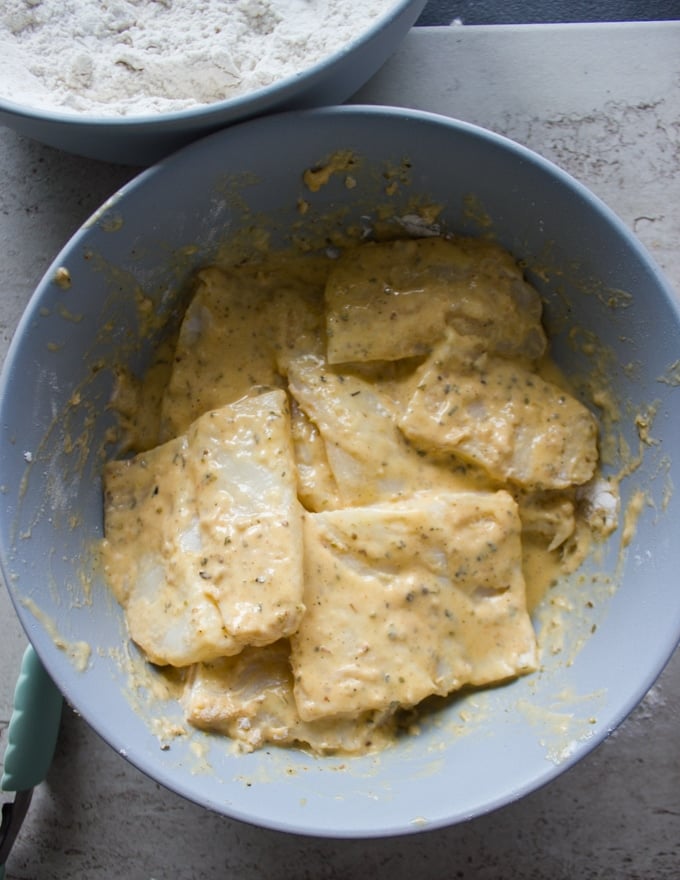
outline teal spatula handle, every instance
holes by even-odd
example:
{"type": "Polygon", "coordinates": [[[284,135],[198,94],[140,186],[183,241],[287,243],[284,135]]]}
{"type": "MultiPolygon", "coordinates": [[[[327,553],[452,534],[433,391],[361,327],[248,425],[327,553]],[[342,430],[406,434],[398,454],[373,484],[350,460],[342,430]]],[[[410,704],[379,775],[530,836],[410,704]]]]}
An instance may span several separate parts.
{"type": "Polygon", "coordinates": [[[52,761],[58,735],[63,699],[34,650],[30,645],[24,654],[14,696],[14,707],[8,730],[8,742],[4,757],[4,769],[0,785],[1,790],[17,792],[29,790],[37,786],[45,777],[52,761]]]}

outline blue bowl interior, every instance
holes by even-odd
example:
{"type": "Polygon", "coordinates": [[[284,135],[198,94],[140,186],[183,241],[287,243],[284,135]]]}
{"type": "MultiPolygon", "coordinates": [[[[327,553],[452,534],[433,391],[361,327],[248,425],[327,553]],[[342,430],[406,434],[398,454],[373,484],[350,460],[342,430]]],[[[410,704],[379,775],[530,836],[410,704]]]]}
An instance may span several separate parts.
{"type": "MultiPolygon", "coordinates": [[[[210,136],[146,171],[105,204],[58,256],[30,302],[8,354],[0,388],[0,481],[5,495],[0,517],[0,555],[7,584],[26,632],[65,697],[108,742],[148,775],[180,794],[218,812],[266,827],[317,835],[365,837],[408,833],[461,821],[508,803],[554,778],[600,742],[635,706],[663,668],[680,635],[680,593],[676,590],[678,500],[671,487],[680,482],[673,452],[680,425],[677,401],[680,315],[673,293],[638,242],[605,206],[572,179],[538,156],[489,132],[429,114],[383,108],[347,107],[271,116],[210,136]],[[603,361],[621,416],[613,429],[630,452],[610,465],[614,472],[640,450],[635,415],[654,414],[640,465],[622,484],[624,507],[634,492],[643,491],[646,499],[629,547],[621,549],[621,528],[581,573],[555,589],[572,610],[564,613],[564,645],[559,653],[546,652],[541,672],[506,686],[461,696],[424,720],[422,733],[375,757],[317,759],[295,750],[270,749],[248,755],[233,755],[224,739],[197,732],[175,737],[172,728],[182,722],[179,706],[156,695],[134,649],[127,646],[123,616],[97,569],[97,545],[102,529],[101,467],[115,451],[109,439],[116,416],[107,406],[113,386],[112,366],[122,361],[142,373],[166,324],[176,322],[186,281],[194,269],[230,252],[257,246],[265,229],[272,249],[304,241],[312,248],[333,240],[337,232],[375,222],[379,206],[395,218],[414,213],[414,203],[438,205],[442,230],[492,235],[523,261],[543,296],[556,359],[578,381],[603,361]],[[355,153],[352,190],[337,173],[315,194],[304,188],[302,172],[325,161],[340,149],[355,153]],[[55,281],[55,270],[63,265],[72,278],[66,290],[55,281]],[[306,214],[297,210],[300,197],[310,205],[306,214]]],[[[560,608],[547,602],[536,618],[540,627],[560,608]]]]}

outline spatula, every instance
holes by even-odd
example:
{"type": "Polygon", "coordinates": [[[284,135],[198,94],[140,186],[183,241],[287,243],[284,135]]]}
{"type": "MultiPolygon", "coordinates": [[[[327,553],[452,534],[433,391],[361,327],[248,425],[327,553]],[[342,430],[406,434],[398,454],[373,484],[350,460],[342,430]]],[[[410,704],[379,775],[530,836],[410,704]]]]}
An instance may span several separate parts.
{"type": "Polygon", "coordinates": [[[24,653],[14,695],[14,706],[8,729],[8,741],[4,759],[4,769],[0,785],[3,791],[14,792],[14,800],[2,805],[2,822],[0,826],[0,880],[4,880],[6,862],[30,804],[33,790],[45,778],[53,757],[59,729],[63,699],[31,645],[24,653]]]}

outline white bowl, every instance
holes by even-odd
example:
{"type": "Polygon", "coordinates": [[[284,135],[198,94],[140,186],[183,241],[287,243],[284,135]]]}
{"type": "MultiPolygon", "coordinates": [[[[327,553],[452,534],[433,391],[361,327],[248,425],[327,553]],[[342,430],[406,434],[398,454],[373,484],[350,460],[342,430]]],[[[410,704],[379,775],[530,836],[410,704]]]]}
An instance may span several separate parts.
{"type": "Polygon", "coordinates": [[[143,166],[156,161],[196,139],[230,124],[270,112],[314,107],[342,103],[358,90],[385,62],[396,49],[425,6],[426,0],[395,0],[388,10],[348,44],[297,74],[288,75],[268,86],[225,100],[180,111],[143,115],[97,117],[69,111],[38,109],[20,102],[0,98],[0,123],[43,143],[79,155],[115,163],[143,166]]]}
{"type": "MultiPolygon", "coordinates": [[[[12,343],[0,386],[0,477],[4,502],[0,515],[0,552],[4,574],[21,621],[49,672],[72,705],[117,750],[155,780],[207,808],[266,827],[314,835],[362,837],[402,834],[459,822],[508,803],[549,782],[595,747],[638,703],[663,668],[680,636],[677,526],[680,502],[671,487],[680,484],[675,451],[680,430],[676,368],[680,355],[680,317],[675,296],[638,241],[610,211],[573,179],[530,151],[481,129],[430,114],[383,108],[343,107],[284,114],[245,123],[206,138],[139,176],[103,206],[59,254],[34,295],[12,343]],[[570,375],[583,376],[592,366],[589,350],[608,348],[610,393],[622,406],[616,430],[634,453],[643,448],[642,464],[622,483],[623,509],[638,490],[647,498],[625,549],[620,528],[584,570],[552,591],[564,607],[564,644],[559,652],[545,651],[541,671],[505,686],[455,698],[425,722],[421,733],[376,756],[317,759],[297,750],[272,748],[245,755],[230,754],[223,738],[198,732],[164,741],[169,725],[182,722],[180,707],[131,689],[123,649],[126,639],[123,614],[103,583],[94,550],[102,532],[101,464],[115,452],[106,442],[116,416],[107,406],[113,385],[111,366],[121,359],[138,372],[148,363],[157,338],[140,318],[139,293],[149,298],[157,315],[170,321],[183,280],[215,256],[225,241],[266,230],[273,248],[307,237],[317,244],[339,227],[366,224],[387,203],[396,217],[408,213],[415,196],[440,206],[443,229],[494,236],[521,259],[542,295],[555,358],[570,375]],[[315,194],[304,188],[301,175],[340,148],[356,153],[353,189],[336,174],[315,194]],[[648,444],[640,444],[634,416],[654,413],[648,444]],[[386,176],[399,168],[398,185],[386,193],[386,176]],[[58,267],[67,267],[71,286],[59,284],[58,267]],[[573,327],[589,345],[574,346],[573,327]],[[297,211],[301,195],[310,204],[307,213],[297,211]]],[[[537,626],[559,608],[559,603],[538,613],[537,626]]]]}

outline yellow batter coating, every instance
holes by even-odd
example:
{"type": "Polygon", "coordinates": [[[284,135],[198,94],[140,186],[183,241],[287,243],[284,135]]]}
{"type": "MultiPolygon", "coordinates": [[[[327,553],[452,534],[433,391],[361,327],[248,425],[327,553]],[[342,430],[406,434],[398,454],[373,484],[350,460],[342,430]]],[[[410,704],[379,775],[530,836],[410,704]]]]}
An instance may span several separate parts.
{"type": "Polygon", "coordinates": [[[445,696],[463,687],[493,684],[537,669],[537,645],[530,614],[545,585],[580,559],[594,528],[581,502],[598,476],[598,437],[596,419],[565,388],[548,359],[539,298],[511,256],[490,241],[434,238],[359,244],[338,255],[305,256],[231,268],[208,267],[200,272],[178,338],[162,399],[158,446],[106,467],[105,569],[114,593],[125,609],[131,637],[154,663],[187,667],[183,705],[190,724],[225,734],[246,750],[272,743],[351,753],[380,749],[392,741],[400,717],[431,695],[445,696]]]}

